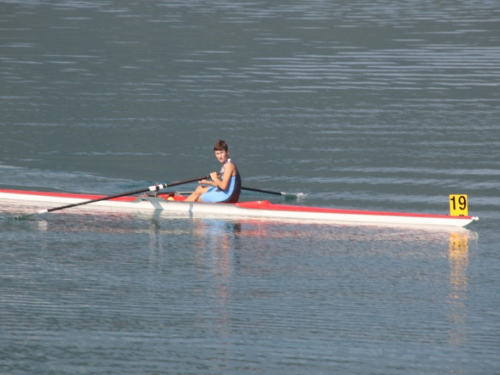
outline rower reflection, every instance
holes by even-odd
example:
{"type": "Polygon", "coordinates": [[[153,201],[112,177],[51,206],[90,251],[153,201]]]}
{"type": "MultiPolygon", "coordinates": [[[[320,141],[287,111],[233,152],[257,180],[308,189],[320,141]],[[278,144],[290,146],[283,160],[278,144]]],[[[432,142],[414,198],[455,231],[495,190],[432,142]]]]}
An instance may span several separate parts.
{"type": "Polygon", "coordinates": [[[235,222],[231,222],[213,219],[196,219],[193,228],[194,233],[198,240],[198,244],[196,256],[196,265],[199,270],[207,271],[199,275],[203,278],[207,278],[210,282],[205,285],[206,291],[205,295],[210,297],[212,309],[211,317],[215,326],[223,334],[227,334],[231,318],[227,307],[231,298],[232,281],[235,261],[234,258],[236,239],[241,229],[240,223],[235,222]]]}

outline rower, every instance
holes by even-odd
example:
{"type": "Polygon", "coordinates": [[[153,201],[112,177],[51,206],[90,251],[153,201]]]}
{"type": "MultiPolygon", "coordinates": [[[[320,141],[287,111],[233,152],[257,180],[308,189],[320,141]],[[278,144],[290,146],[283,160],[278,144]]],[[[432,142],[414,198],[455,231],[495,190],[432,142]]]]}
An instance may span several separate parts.
{"type": "Polygon", "coordinates": [[[199,181],[200,186],[191,194],[187,197],[185,201],[198,202],[225,203],[234,203],[238,202],[241,189],[241,177],[236,166],[229,157],[229,150],[225,140],[218,140],[214,145],[214,151],[216,159],[223,165],[219,173],[215,172],[210,173],[211,181],[207,180],[203,180],[199,181]]]}

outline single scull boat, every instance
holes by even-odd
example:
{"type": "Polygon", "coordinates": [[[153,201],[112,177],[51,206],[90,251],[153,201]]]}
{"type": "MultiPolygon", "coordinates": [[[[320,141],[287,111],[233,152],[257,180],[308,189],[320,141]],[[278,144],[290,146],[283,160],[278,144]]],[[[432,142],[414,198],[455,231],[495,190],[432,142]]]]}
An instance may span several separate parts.
{"type": "MultiPolygon", "coordinates": [[[[223,217],[241,217],[267,219],[279,219],[308,220],[338,223],[388,225],[401,225],[462,227],[478,219],[477,217],[411,213],[387,212],[322,208],[314,207],[271,203],[266,200],[252,201],[236,203],[202,203],[184,202],[185,197],[172,193],[161,193],[156,196],[125,196],[98,201],[87,206],[108,210],[120,209],[141,211],[161,210],[174,213],[184,213],[216,216],[223,217]]],[[[18,204],[22,205],[33,204],[43,207],[49,205],[61,204],[68,205],[98,199],[105,196],[95,195],[13,190],[0,190],[0,203],[18,204]]]]}

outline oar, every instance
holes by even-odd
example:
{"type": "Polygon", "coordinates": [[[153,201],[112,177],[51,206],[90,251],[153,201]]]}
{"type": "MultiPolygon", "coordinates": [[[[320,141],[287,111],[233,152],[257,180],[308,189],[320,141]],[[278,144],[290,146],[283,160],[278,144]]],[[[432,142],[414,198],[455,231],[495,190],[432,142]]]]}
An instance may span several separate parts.
{"type": "Polygon", "coordinates": [[[34,213],[29,214],[11,218],[7,220],[21,220],[33,215],[41,214],[60,210],[88,204],[100,201],[109,200],[115,198],[137,194],[149,191],[155,191],[167,188],[168,187],[180,185],[201,180],[211,178],[207,175],[201,177],[175,182],[168,184],[159,184],[151,186],[145,188],[104,197],[90,200],[78,203],[66,205],[48,209],[44,209],[34,213]]]}
{"type": "Polygon", "coordinates": [[[276,195],[288,197],[301,197],[306,195],[303,193],[295,193],[279,192],[266,190],[253,188],[247,187],[243,187],[240,189],[244,190],[258,192],[263,193],[276,195]]]}

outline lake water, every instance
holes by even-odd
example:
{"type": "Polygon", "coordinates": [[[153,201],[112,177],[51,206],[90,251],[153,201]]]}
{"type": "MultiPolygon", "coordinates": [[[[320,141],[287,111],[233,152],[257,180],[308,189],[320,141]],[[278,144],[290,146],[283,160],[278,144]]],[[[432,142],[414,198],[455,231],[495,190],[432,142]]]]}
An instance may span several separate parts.
{"type": "MultiPolygon", "coordinates": [[[[114,194],[152,184],[192,178],[219,169],[211,147],[218,138],[226,139],[247,187],[307,194],[297,203],[317,206],[447,214],[449,194],[468,194],[471,214],[481,219],[463,230],[393,228],[177,217],[164,213],[138,214],[71,209],[20,222],[0,221],[0,374],[500,374],[500,4],[494,1],[249,1],[0,1],[0,188],[114,194]]],[[[1,205],[2,218],[38,208],[1,205]]],[[[246,192],[241,199],[284,199],[246,192]]]]}

